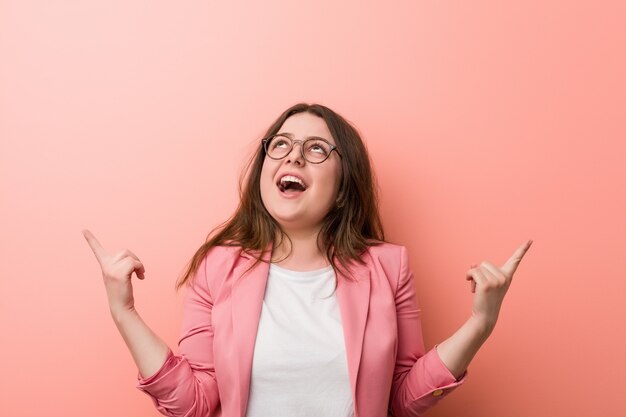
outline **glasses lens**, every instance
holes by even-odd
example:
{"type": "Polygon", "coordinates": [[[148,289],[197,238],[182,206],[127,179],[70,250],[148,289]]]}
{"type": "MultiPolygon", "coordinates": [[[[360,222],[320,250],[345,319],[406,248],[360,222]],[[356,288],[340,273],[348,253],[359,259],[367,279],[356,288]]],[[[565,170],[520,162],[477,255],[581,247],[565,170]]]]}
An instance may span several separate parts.
{"type": "Polygon", "coordinates": [[[270,138],[267,144],[267,148],[266,150],[269,156],[277,159],[285,157],[291,149],[291,139],[284,136],[277,135],[270,138]]]}
{"type": "Polygon", "coordinates": [[[331,149],[330,145],[326,142],[322,140],[318,139],[308,139],[303,143],[304,149],[305,159],[313,163],[318,163],[323,161],[328,158],[330,153],[331,149]]]}

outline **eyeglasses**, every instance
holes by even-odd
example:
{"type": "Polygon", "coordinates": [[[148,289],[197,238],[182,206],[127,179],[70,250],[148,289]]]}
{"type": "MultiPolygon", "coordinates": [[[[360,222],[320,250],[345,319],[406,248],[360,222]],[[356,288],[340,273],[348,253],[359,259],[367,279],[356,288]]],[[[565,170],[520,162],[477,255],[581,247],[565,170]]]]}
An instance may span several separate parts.
{"type": "Polygon", "coordinates": [[[271,159],[280,160],[287,156],[292,150],[295,143],[301,143],[301,155],[308,163],[317,164],[324,162],[334,150],[341,157],[336,146],[321,138],[313,137],[303,140],[294,140],[282,134],[276,134],[263,139],[262,142],[266,153],[271,159]]]}

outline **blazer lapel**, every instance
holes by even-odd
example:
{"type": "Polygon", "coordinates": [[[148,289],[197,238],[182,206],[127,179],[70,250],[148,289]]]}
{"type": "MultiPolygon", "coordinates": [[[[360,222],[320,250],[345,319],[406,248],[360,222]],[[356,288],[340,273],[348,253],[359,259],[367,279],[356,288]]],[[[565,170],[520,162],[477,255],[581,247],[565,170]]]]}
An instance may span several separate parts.
{"type": "MultiPolygon", "coordinates": [[[[241,257],[247,258],[234,271],[234,282],[232,292],[232,312],[234,343],[234,347],[237,351],[237,364],[233,364],[239,377],[240,407],[240,417],[244,417],[248,401],[254,348],[262,307],[269,270],[269,263],[262,262],[245,273],[257,260],[252,256],[242,251],[241,257]]],[[[268,251],[263,259],[268,262],[271,258],[271,244],[268,251]]]]}
{"type": "Polygon", "coordinates": [[[357,379],[363,348],[364,332],[369,308],[370,288],[370,272],[368,266],[354,263],[352,267],[353,275],[356,281],[349,280],[347,276],[340,272],[337,287],[337,298],[341,313],[348,367],[353,400],[356,412],[358,413],[357,406],[356,389],[357,379]]]}

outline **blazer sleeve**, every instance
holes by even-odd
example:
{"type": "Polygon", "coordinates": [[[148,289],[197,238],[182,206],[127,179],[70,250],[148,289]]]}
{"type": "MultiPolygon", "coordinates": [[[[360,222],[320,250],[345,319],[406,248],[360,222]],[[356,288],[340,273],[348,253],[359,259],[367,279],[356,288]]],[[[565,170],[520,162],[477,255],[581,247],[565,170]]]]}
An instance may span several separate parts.
{"type": "Polygon", "coordinates": [[[138,384],[136,388],[150,396],[157,410],[164,415],[174,417],[212,417],[219,403],[219,399],[213,359],[213,331],[211,320],[213,302],[207,281],[207,256],[200,263],[191,283],[185,291],[181,335],[178,343],[180,355],[175,355],[170,349],[163,365],[154,375],[144,378],[138,373],[138,384]]]}
{"type": "Polygon", "coordinates": [[[395,417],[413,417],[420,416],[427,410],[465,381],[467,374],[467,370],[457,381],[441,360],[436,350],[436,346],[426,353],[423,340],[419,307],[412,273],[409,268],[407,249],[401,246],[400,257],[400,270],[395,300],[396,304],[398,337],[398,349],[391,394],[391,409],[395,417]]]}

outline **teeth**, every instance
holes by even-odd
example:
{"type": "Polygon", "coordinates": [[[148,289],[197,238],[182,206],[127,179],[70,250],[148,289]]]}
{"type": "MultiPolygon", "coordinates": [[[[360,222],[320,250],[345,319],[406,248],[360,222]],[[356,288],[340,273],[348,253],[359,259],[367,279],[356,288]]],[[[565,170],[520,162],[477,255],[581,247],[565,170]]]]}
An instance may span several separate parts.
{"type": "Polygon", "coordinates": [[[302,185],[303,188],[306,188],[306,186],[303,182],[303,181],[298,178],[294,176],[288,175],[284,175],[280,180],[281,185],[284,185],[284,183],[289,182],[296,182],[302,185]]]}

